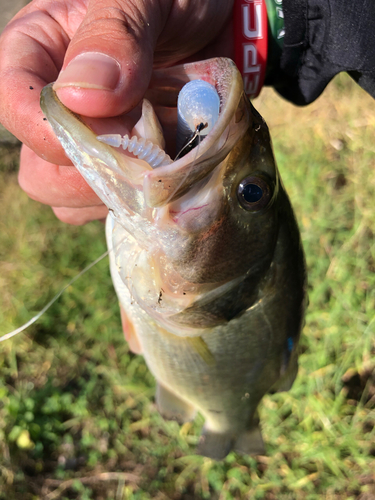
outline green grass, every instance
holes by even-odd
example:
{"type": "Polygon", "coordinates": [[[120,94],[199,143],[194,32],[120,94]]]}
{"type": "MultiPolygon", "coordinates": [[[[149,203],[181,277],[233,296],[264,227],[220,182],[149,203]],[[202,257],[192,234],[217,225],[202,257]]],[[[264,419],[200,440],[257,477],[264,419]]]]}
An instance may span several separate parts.
{"type": "MultiPolygon", "coordinates": [[[[130,354],[122,336],[118,309],[105,259],[67,290],[51,310],[25,332],[0,345],[0,500],[110,499],[257,499],[280,500],[309,499],[373,499],[375,494],[375,273],[375,175],[375,103],[344,75],[331,84],[320,100],[305,109],[295,108],[267,90],[255,104],[270,126],[277,160],[299,221],[308,264],[310,303],[301,344],[300,373],[291,391],[265,397],[259,409],[268,456],[242,457],[232,453],[221,463],[193,455],[202,420],[182,426],[163,420],[155,410],[153,400],[154,382],[141,357],[130,354]]],[[[94,223],[81,228],[67,226],[56,220],[49,208],[29,200],[17,186],[13,155],[3,151],[0,163],[0,335],[25,323],[78,272],[106,250],[102,224],[94,223]]]]}

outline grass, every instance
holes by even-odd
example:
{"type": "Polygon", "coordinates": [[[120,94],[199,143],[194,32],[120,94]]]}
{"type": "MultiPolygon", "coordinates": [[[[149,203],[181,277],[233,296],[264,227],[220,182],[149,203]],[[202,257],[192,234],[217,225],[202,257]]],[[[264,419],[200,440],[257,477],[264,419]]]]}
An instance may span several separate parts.
{"type": "MultiPolygon", "coordinates": [[[[153,400],[154,382],[141,357],[129,353],[122,335],[116,297],[112,288],[106,261],[100,263],[65,292],[58,302],[34,325],[25,332],[0,345],[0,500],[77,499],[83,500],[194,499],[249,499],[286,500],[343,499],[372,500],[375,495],[375,272],[375,196],[374,155],[375,102],[346,77],[340,75],[317,102],[302,110],[284,102],[269,90],[255,103],[270,126],[279,167],[299,221],[309,269],[309,304],[301,347],[299,376],[290,392],[265,397],[259,409],[268,456],[251,457],[232,454],[219,463],[192,454],[200,432],[201,420],[182,426],[163,420],[155,410],[153,400]]],[[[50,209],[28,199],[19,189],[15,177],[15,152],[1,151],[0,168],[0,335],[25,323],[79,271],[106,250],[102,225],[96,222],[81,228],[66,226],[55,219],[50,209]]]]}

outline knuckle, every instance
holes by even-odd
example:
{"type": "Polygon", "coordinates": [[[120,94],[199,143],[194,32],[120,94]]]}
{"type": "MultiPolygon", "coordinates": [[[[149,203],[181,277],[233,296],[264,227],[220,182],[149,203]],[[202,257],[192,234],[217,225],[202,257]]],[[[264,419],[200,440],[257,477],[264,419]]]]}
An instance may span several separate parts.
{"type": "Polygon", "coordinates": [[[98,37],[102,40],[114,42],[123,43],[124,39],[132,39],[137,40],[144,39],[146,26],[149,33],[152,26],[161,24],[161,13],[152,4],[139,3],[131,1],[128,2],[114,1],[109,6],[107,1],[98,1],[93,3],[93,7],[89,9],[80,29],[82,38],[91,38],[98,37]],[[153,21],[150,27],[150,18],[153,21]]]}

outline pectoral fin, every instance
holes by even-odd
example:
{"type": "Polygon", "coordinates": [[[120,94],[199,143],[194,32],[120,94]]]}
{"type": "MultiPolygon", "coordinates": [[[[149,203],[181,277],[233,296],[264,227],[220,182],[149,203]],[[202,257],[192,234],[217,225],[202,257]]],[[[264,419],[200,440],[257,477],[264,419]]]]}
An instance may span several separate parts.
{"type": "Polygon", "coordinates": [[[206,364],[210,366],[215,365],[216,361],[212,353],[206,343],[202,338],[203,337],[187,337],[186,339],[189,344],[193,349],[203,360],[206,364]]]}
{"type": "Polygon", "coordinates": [[[131,351],[136,354],[142,354],[142,347],[140,343],[133,324],[126,313],[122,306],[120,306],[121,317],[124,334],[125,338],[129,345],[131,351]]]}
{"type": "Polygon", "coordinates": [[[290,391],[298,372],[298,355],[297,350],[295,350],[291,355],[288,360],[288,366],[284,361],[281,366],[280,377],[278,381],[274,384],[269,392],[272,394],[276,392],[290,391]]]}

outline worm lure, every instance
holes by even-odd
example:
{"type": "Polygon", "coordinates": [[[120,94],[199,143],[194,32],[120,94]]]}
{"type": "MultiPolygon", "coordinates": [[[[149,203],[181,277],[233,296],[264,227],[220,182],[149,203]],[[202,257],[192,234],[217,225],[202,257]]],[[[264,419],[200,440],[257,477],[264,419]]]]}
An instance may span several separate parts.
{"type": "MultiPolygon", "coordinates": [[[[199,134],[205,128],[205,136],[209,133],[215,124],[219,116],[220,103],[220,99],[214,86],[203,80],[193,80],[186,84],[181,90],[178,98],[177,111],[177,131],[176,135],[177,149],[178,153],[174,161],[180,158],[186,154],[202,140],[206,137],[199,134]]],[[[146,162],[153,168],[171,164],[173,160],[165,151],[151,141],[135,136],[129,137],[128,135],[122,136],[119,134],[105,134],[96,137],[99,141],[107,144],[113,147],[120,147],[146,162]]]]}
{"type": "Polygon", "coordinates": [[[122,136],[119,134],[105,134],[96,137],[99,141],[114,147],[121,147],[138,157],[140,159],[145,161],[153,168],[167,165],[173,162],[168,154],[162,149],[151,141],[141,138],[137,138],[137,136],[129,137],[128,135],[122,136]]]}

